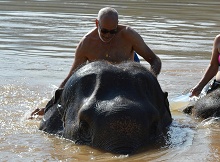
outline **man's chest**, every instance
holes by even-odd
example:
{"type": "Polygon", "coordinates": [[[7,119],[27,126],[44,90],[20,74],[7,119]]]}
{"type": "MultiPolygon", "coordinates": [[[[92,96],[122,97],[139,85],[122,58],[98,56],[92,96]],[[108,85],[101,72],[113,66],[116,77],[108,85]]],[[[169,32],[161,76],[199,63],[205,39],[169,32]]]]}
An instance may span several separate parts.
{"type": "Polygon", "coordinates": [[[117,42],[113,41],[115,42],[111,42],[104,44],[97,44],[89,47],[91,48],[87,51],[87,59],[88,57],[89,61],[100,60],[106,60],[112,62],[120,62],[130,60],[133,56],[132,52],[133,54],[132,46],[131,44],[124,41],[119,41],[117,42]]]}

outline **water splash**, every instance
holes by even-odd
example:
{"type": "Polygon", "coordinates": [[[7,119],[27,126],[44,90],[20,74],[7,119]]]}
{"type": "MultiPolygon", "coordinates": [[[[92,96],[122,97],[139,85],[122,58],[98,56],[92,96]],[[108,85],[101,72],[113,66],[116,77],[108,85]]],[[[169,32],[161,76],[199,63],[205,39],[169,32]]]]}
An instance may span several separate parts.
{"type": "Polygon", "coordinates": [[[208,118],[202,121],[198,126],[198,127],[211,128],[209,127],[214,128],[220,128],[220,117],[212,117],[208,118]]]}

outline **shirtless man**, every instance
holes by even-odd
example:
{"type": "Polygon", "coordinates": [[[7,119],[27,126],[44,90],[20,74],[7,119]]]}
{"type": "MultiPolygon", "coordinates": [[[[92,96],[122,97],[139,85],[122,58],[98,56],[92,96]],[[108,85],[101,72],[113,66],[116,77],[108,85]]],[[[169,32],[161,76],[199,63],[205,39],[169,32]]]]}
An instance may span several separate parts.
{"type": "Polygon", "coordinates": [[[119,63],[123,61],[134,60],[134,51],[144,58],[151,65],[151,69],[157,76],[160,72],[161,68],[161,62],[160,60],[145,43],[140,35],[136,31],[131,28],[127,26],[118,24],[118,12],[113,8],[107,7],[101,9],[98,14],[98,18],[96,20],[96,28],[95,28],[83,37],[76,49],[75,59],[68,75],[65,79],[60,86],[60,88],[63,88],[65,84],[72,74],[75,69],[80,65],[88,61],[90,62],[98,60],[104,60],[108,61],[112,63],[119,63]]]}
{"type": "MultiPolygon", "coordinates": [[[[98,60],[105,60],[111,63],[116,64],[125,61],[134,61],[134,51],[138,53],[141,56],[151,65],[151,69],[153,73],[157,76],[160,72],[161,68],[161,61],[159,57],[155,55],[151,49],[147,46],[141,36],[134,30],[128,26],[118,24],[118,12],[113,8],[107,7],[101,9],[98,14],[96,21],[96,28],[93,29],[83,37],[76,49],[74,62],[67,76],[58,88],[63,88],[68,80],[72,75],[75,69],[86,62],[90,62],[98,60]]],[[[32,115],[36,114],[43,115],[43,109],[37,111],[35,110],[32,115]]]]}

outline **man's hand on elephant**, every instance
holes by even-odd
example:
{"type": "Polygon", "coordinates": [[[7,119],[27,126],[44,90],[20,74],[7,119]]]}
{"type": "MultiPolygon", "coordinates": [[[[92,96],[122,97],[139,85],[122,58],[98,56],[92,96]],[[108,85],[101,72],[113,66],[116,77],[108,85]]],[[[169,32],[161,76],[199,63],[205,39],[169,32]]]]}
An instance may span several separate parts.
{"type": "Polygon", "coordinates": [[[33,119],[35,115],[36,117],[38,115],[39,116],[43,116],[44,114],[44,112],[45,108],[38,108],[33,111],[28,119],[33,119]]]}

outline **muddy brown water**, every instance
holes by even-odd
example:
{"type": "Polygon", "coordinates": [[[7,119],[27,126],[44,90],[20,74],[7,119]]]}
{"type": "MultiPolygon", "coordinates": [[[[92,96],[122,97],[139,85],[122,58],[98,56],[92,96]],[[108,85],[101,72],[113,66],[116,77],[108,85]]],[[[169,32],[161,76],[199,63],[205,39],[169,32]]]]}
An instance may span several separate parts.
{"type": "MultiPolygon", "coordinates": [[[[219,32],[219,1],[191,0],[180,1],[174,0],[148,0],[136,1],[132,0],[112,1],[98,1],[52,0],[23,0],[9,1],[0,0],[0,7],[0,120],[0,153],[1,161],[170,161],[198,161],[202,162],[213,161],[219,161],[220,151],[220,129],[219,119],[212,119],[205,121],[199,121],[183,114],[181,110],[189,102],[188,91],[200,80],[210,60],[213,39],[219,32]],[[97,150],[86,146],[80,146],[64,139],[38,131],[39,119],[31,120],[26,119],[30,112],[37,107],[43,107],[53,94],[54,89],[58,86],[67,74],[74,58],[75,48],[83,35],[95,26],[94,22],[99,9],[106,6],[115,7],[119,13],[120,23],[129,25],[140,33],[147,44],[161,59],[163,64],[161,73],[158,78],[163,90],[169,92],[169,98],[174,121],[170,128],[169,134],[168,145],[164,147],[154,148],[142,153],[131,156],[115,155],[97,150]]],[[[141,59],[141,64],[149,65],[141,59]]]]}

